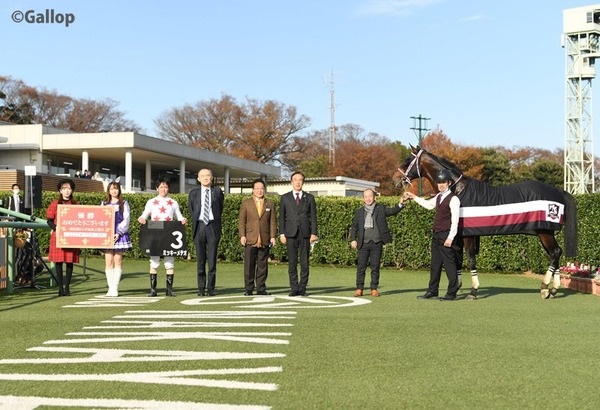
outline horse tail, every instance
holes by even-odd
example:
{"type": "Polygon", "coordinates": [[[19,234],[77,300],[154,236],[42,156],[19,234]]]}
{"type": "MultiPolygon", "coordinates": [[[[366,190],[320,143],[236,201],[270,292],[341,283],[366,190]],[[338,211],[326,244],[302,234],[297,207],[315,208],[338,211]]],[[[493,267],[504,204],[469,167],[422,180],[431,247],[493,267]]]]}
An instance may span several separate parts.
{"type": "Polygon", "coordinates": [[[565,257],[566,256],[571,258],[576,256],[577,250],[577,236],[578,230],[577,207],[575,199],[569,192],[564,191],[563,196],[565,200],[565,211],[564,234],[565,257]]]}

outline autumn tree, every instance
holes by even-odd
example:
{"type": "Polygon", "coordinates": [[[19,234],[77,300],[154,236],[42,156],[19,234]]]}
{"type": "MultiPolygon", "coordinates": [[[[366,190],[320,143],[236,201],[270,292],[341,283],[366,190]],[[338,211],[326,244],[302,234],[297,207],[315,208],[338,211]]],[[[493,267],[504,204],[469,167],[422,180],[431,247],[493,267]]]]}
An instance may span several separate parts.
{"type": "Polygon", "coordinates": [[[78,99],[42,88],[40,89],[29,86],[20,80],[16,80],[10,77],[0,77],[0,89],[6,97],[6,101],[20,113],[18,118],[5,117],[0,113],[0,119],[18,124],[19,119],[28,123],[36,123],[77,132],[139,131],[139,127],[132,121],[125,118],[125,114],[117,109],[118,103],[110,99],[99,100],[85,99],[78,99]]]}
{"type": "Polygon", "coordinates": [[[154,122],[161,137],[168,140],[264,163],[287,165],[291,161],[290,157],[301,150],[300,132],[309,126],[310,122],[307,116],[299,115],[295,107],[271,100],[262,102],[255,99],[248,99],[241,105],[231,96],[225,95],[218,99],[203,101],[174,108],[160,115],[154,122]]]}

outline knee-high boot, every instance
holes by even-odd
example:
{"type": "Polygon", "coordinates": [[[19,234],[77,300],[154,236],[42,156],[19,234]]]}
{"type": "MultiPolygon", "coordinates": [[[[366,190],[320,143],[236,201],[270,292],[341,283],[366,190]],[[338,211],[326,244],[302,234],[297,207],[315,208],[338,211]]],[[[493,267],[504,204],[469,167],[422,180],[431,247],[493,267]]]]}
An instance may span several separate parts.
{"type": "Polygon", "coordinates": [[[118,296],[118,291],[122,270],[121,268],[114,268],[112,278],[113,296],[116,297],[118,296]]]}
{"type": "Polygon", "coordinates": [[[66,296],[70,296],[70,284],[72,276],[73,270],[73,265],[74,264],[70,263],[66,265],[66,273],[64,291],[64,295],[66,296]]]}
{"type": "Polygon", "coordinates": [[[173,287],[174,275],[173,269],[169,269],[167,270],[166,279],[166,296],[175,296],[175,295],[172,290],[173,287]]]}
{"type": "Polygon", "coordinates": [[[62,264],[56,264],[55,262],[55,268],[56,278],[58,289],[58,296],[64,296],[63,279],[63,275],[62,264]]]}
{"type": "Polygon", "coordinates": [[[151,287],[150,291],[148,295],[149,297],[153,297],[157,296],[157,290],[156,292],[157,282],[157,274],[155,273],[150,273],[150,285],[151,287]]]}
{"type": "Polygon", "coordinates": [[[113,293],[113,274],[114,270],[112,269],[107,269],[109,268],[105,269],[106,280],[107,282],[108,290],[105,296],[110,297],[114,296],[113,293]]]}

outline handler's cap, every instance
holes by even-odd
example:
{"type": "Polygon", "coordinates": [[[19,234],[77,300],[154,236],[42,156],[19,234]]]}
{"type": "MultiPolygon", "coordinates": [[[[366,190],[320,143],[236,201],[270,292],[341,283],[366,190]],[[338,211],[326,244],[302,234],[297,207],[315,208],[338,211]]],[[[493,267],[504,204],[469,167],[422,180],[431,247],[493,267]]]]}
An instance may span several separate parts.
{"type": "Polygon", "coordinates": [[[452,181],[452,176],[449,170],[445,169],[443,169],[437,173],[436,178],[435,178],[437,183],[444,183],[446,182],[451,183],[452,181]]]}

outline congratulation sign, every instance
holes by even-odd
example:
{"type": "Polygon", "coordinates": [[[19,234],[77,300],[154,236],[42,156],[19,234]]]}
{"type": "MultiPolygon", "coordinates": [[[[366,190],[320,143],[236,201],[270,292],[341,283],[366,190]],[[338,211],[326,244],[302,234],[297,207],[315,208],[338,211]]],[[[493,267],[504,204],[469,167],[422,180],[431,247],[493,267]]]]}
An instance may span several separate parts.
{"type": "Polygon", "coordinates": [[[151,256],[169,256],[187,258],[187,240],[185,232],[185,226],[179,221],[149,221],[145,224],[141,225],[139,237],[139,246],[146,255],[151,256]]]}
{"type": "Polygon", "coordinates": [[[62,248],[93,248],[106,249],[113,248],[114,242],[114,234],[115,214],[113,206],[62,205],[58,205],[57,210],[57,227],[56,231],[57,239],[57,247],[62,248]]]}

